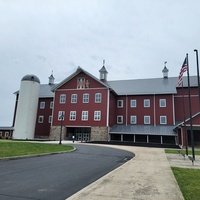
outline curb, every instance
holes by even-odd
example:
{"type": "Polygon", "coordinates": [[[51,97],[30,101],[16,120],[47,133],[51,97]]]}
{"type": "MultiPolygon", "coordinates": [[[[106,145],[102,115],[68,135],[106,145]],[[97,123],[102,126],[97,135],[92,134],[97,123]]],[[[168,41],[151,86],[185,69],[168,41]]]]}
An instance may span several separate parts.
{"type": "Polygon", "coordinates": [[[72,148],[74,149],[67,151],[63,151],[48,153],[37,154],[27,155],[16,156],[8,157],[0,158],[0,161],[7,160],[14,160],[28,158],[36,157],[40,157],[50,155],[60,154],[69,153],[76,151],[78,149],[75,147],[72,148]]]}

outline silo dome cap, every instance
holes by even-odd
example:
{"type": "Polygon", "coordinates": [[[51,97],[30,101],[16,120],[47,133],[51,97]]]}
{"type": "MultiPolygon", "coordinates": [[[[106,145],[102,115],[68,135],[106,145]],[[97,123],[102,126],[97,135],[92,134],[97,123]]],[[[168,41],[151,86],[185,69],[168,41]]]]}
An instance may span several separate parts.
{"type": "Polygon", "coordinates": [[[40,83],[40,81],[38,77],[34,75],[30,74],[29,75],[25,75],[22,79],[21,81],[32,81],[40,83]]]}

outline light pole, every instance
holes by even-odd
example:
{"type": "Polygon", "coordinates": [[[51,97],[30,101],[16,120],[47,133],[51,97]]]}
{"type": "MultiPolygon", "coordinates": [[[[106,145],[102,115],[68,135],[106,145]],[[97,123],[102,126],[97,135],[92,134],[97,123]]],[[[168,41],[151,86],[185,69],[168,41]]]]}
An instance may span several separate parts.
{"type": "Polygon", "coordinates": [[[199,70],[199,66],[198,55],[198,51],[199,50],[195,49],[194,50],[196,54],[196,58],[197,68],[197,78],[198,82],[199,96],[199,110],[200,108],[200,81],[199,70]]]}
{"type": "Polygon", "coordinates": [[[62,130],[63,124],[64,114],[62,113],[60,117],[61,124],[60,133],[59,143],[61,146],[62,142],[62,130]]]}

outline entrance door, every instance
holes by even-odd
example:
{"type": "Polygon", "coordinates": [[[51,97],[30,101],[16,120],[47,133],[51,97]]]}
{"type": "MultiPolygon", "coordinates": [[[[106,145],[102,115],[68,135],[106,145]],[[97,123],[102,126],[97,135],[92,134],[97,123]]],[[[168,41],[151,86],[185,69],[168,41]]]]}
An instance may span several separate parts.
{"type": "Polygon", "coordinates": [[[80,141],[90,141],[91,129],[92,128],[86,127],[69,127],[68,126],[67,131],[68,136],[72,137],[70,138],[71,140],[73,135],[75,136],[75,140],[80,141]]]}

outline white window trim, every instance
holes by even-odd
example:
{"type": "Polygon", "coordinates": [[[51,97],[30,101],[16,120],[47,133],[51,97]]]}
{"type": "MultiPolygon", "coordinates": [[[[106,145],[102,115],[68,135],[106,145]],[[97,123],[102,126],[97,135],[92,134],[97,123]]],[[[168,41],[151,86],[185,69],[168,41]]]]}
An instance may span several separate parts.
{"type": "Polygon", "coordinates": [[[70,111],[70,115],[69,120],[72,121],[76,121],[76,111],[70,111]]]}
{"type": "Polygon", "coordinates": [[[88,93],[84,93],[83,96],[83,101],[81,102],[85,103],[89,103],[89,94],[88,93]],[[84,97],[87,96],[87,98],[84,97]],[[86,100],[88,101],[85,101],[86,100]]]}
{"type": "Polygon", "coordinates": [[[166,107],[166,99],[160,99],[159,102],[159,106],[162,107],[166,107]],[[165,102],[163,106],[162,104],[162,100],[163,101],[165,102]]]}
{"type": "Polygon", "coordinates": [[[48,119],[48,123],[52,123],[52,115],[50,115],[48,119]]]}
{"type": "Polygon", "coordinates": [[[123,115],[118,115],[117,117],[117,124],[123,124],[123,115]],[[120,118],[121,118],[121,123],[118,119],[120,118]]]}
{"type": "Polygon", "coordinates": [[[144,124],[150,124],[151,123],[151,119],[150,116],[146,116],[148,115],[144,116],[144,120],[144,124]],[[146,120],[146,118],[150,119],[148,121],[150,122],[146,122],[145,118],[146,120]]]}
{"type": "Polygon", "coordinates": [[[71,103],[77,103],[77,94],[71,94],[71,103]]]}
{"type": "Polygon", "coordinates": [[[117,108],[123,108],[123,100],[117,100],[117,108]],[[119,105],[119,102],[121,102],[121,105],[119,105]]]}
{"type": "Polygon", "coordinates": [[[137,124],[137,116],[135,115],[131,115],[130,118],[130,124],[137,124]],[[135,123],[132,123],[132,118],[135,118],[135,123]]]}
{"type": "Polygon", "coordinates": [[[52,100],[50,103],[50,109],[53,109],[54,103],[52,100]]]}
{"type": "Polygon", "coordinates": [[[88,121],[88,111],[82,111],[82,115],[81,120],[84,121],[88,121]]]}
{"type": "Polygon", "coordinates": [[[130,103],[130,107],[133,108],[137,107],[137,100],[136,99],[132,99],[130,103]],[[135,106],[132,105],[132,102],[135,102],[135,106]]]}
{"type": "Polygon", "coordinates": [[[102,93],[95,93],[95,103],[101,103],[102,101],[102,93]],[[97,97],[98,95],[98,99],[97,97]]]}
{"type": "Polygon", "coordinates": [[[60,103],[61,104],[65,104],[66,102],[66,94],[60,94],[59,104],[60,103]]]}
{"type": "Polygon", "coordinates": [[[167,123],[167,116],[160,116],[160,123],[162,125],[166,125],[167,123]],[[164,118],[165,119],[165,123],[164,121],[163,123],[161,119],[164,118]]]}
{"type": "Polygon", "coordinates": [[[94,111],[94,121],[101,121],[101,111],[94,111]]]}
{"type": "Polygon", "coordinates": [[[59,111],[58,114],[58,121],[61,121],[61,115],[63,115],[63,119],[62,120],[66,119],[65,118],[65,111],[59,111]]]}
{"type": "Polygon", "coordinates": [[[40,109],[45,109],[45,101],[41,101],[40,104],[40,109]]]}
{"type": "Polygon", "coordinates": [[[38,123],[41,123],[39,124],[44,123],[44,116],[40,115],[38,117],[38,123]]]}
{"type": "Polygon", "coordinates": [[[150,103],[150,99],[144,99],[144,106],[145,108],[150,107],[150,103]],[[149,105],[148,106],[146,105],[145,104],[146,101],[149,102],[149,105]]]}

